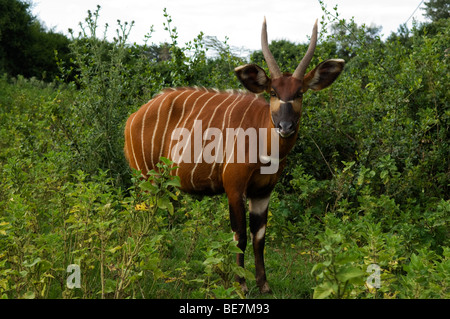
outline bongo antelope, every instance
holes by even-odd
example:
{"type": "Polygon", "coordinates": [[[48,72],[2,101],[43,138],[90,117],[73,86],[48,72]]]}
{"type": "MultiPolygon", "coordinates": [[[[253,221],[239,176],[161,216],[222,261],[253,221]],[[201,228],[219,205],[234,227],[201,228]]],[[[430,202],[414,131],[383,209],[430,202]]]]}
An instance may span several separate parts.
{"type": "MultiPolygon", "coordinates": [[[[293,74],[281,72],[268,46],[266,23],[264,18],[261,37],[262,49],[271,77],[258,65],[250,64],[237,67],[234,72],[242,84],[250,93],[199,88],[179,88],[167,89],[144,105],[127,120],[125,131],[125,154],[130,166],[141,171],[144,178],[149,170],[155,169],[161,156],[174,160],[179,168],[171,172],[180,177],[182,191],[199,194],[219,194],[225,192],[228,198],[231,227],[238,247],[244,252],[247,244],[246,219],[246,203],[248,199],[250,230],[255,258],[256,282],[261,292],[266,293],[270,291],[266,278],[264,263],[264,249],[269,197],[286,164],[286,157],[294,145],[297,138],[302,110],[302,96],[309,89],[316,91],[326,88],[334,82],[344,68],[344,59],[331,59],[324,61],[305,74],[307,68],[313,56],[317,40],[317,19],[314,25],[310,43],[306,53],[293,74]],[[244,156],[239,162],[234,156],[244,148],[244,156]],[[264,92],[270,93],[270,103],[259,95],[264,92]],[[256,159],[249,150],[259,147],[256,159]],[[276,168],[273,172],[264,172],[270,165],[276,168]],[[201,152],[208,152],[209,160],[203,157],[201,152]],[[231,148],[224,148],[225,144],[230,145],[231,140],[231,148]]],[[[244,267],[244,254],[238,253],[237,264],[244,267]]],[[[237,278],[243,290],[248,291],[244,278],[237,278]]]]}

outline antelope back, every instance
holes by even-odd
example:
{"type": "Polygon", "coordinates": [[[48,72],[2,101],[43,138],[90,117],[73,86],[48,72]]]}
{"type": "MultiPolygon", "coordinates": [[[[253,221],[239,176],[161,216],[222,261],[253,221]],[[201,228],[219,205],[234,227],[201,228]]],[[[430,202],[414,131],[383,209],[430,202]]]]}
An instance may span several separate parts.
{"type": "MultiPolygon", "coordinates": [[[[237,138],[229,135],[231,129],[240,129],[244,131],[250,128],[257,129],[267,124],[268,105],[266,101],[254,94],[244,93],[236,91],[222,92],[200,88],[180,88],[176,89],[167,89],[150,101],[129,117],[125,130],[125,154],[131,167],[141,171],[145,177],[149,170],[155,169],[160,157],[166,157],[175,162],[178,167],[173,173],[181,178],[181,188],[188,192],[220,193],[224,191],[222,181],[229,162],[238,162],[236,147],[237,138]],[[233,142],[233,149],[226,149],[229,141],[233,142]]],[[[255,165],[250,160],[249,139],[245,139],[246,157],[244,165],[255,165]]]]}

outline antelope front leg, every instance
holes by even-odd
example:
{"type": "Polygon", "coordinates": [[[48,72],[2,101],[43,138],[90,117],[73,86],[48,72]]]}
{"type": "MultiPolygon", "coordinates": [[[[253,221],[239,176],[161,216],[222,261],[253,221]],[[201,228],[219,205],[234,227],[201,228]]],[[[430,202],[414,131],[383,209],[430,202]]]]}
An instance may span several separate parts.
{"type": "Polygon", "coordinates": [[[268,206],[270,195],[265,198],[253,198],[249,200],[249,207],[250,213],[249,220],[255,259],[256,281],[261,293],[269,293],[270,289],[266,277],[264,262],[264,254],[265,236],[268,210],[268,206]]]}
{"type": "MultiPolygon", "coordinates": [[[[244,200],[238,192],[237,194],[228,194],[229,207],[231,226],[232,230],[234,233],[234,240],[238,242],[237,247],[241,249],[245,253],[247,242],[246,224],[246,220],[244,200]]],[[[236,276],[236,280],[241,286],[242,291],[246,293],[249,291],[245,282],[245,278],[236,276]]],[[[244,267],[244,253],[237,253],[237,262],[238,266],[244,267]]]]}

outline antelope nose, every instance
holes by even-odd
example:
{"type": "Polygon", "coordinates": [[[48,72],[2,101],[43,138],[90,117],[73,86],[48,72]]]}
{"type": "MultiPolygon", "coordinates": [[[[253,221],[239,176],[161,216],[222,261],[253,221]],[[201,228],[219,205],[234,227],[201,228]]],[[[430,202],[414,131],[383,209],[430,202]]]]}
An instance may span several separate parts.
{"type": "Polygon", "coordinates": [[[279,134],[283,137],[287,137],[293,133],[294,131],[294,126],[292,122],[282,121],[281,121],[278,126],[279,131],[278,129],[279,134]]]}

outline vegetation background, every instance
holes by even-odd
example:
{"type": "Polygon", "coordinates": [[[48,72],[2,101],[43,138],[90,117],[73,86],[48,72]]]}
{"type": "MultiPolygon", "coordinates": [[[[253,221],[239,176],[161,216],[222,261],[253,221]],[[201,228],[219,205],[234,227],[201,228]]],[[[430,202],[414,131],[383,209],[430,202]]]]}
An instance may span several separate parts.
{"type": "MultiPolygon", "coordinates": [[[[345,71],[330,89],[306,95],[299,137],[284,173],[271,198],[266,245],[266,267],[273,294],[261,297],[254,281],[254,266],[251,246],[246,252],[246,271],[234,264],[236,248],[230,232],[226,196],[194,197],[179,193],[177,179],[170,176],[170,162],[164,159],[159,166],[162,174],[149,176],[153,183],[140,181],[136,172],[130,172],[123,155],[123,129],[127,117],[165,87],[197,85],[222,89],[241,88],[232,71],[236,66],[251,62],[267,67],[260,51],[252,52],[249,58],[242,58],[225,42],[200,34],[189,43],[178,43],[178,28],[167,11],[162,12],[166,19],[165,29],[170,35],[171,43],[137,45],[126,42],[134,24],[118,21],[116,38],[109,42],[97,32],[97,19],[102,10],[89,11],[81,32],[68,37],[46,29],[29,11],[30,3],[18,0],[0,0],[0,140],[0,298],[394,298],[449,298],[450,264],[449,231],[450,158],[449,57],[450,29],[449,2],[445,0],[426,1],[428,22],[408,28],[403,24],[385,40],[380,39],[379,29],[339,18],[338,8],[329,8],[319,0],[323,13],[319,43],[311,67],[328,58],[346,59],[345,71]],[[67,266],[77,263],[81,270],[81,288],[67,289],[67,266]],[[250,292],[245,297],[233,281],[235,274],[248,277],[250,292]],[[380,277],[379,285],[371,277],[378,268],[380,277]]],[[[294,70],[307,45],[280,40],[271,43],[270,47],[282,70],[294,70]]]]}

